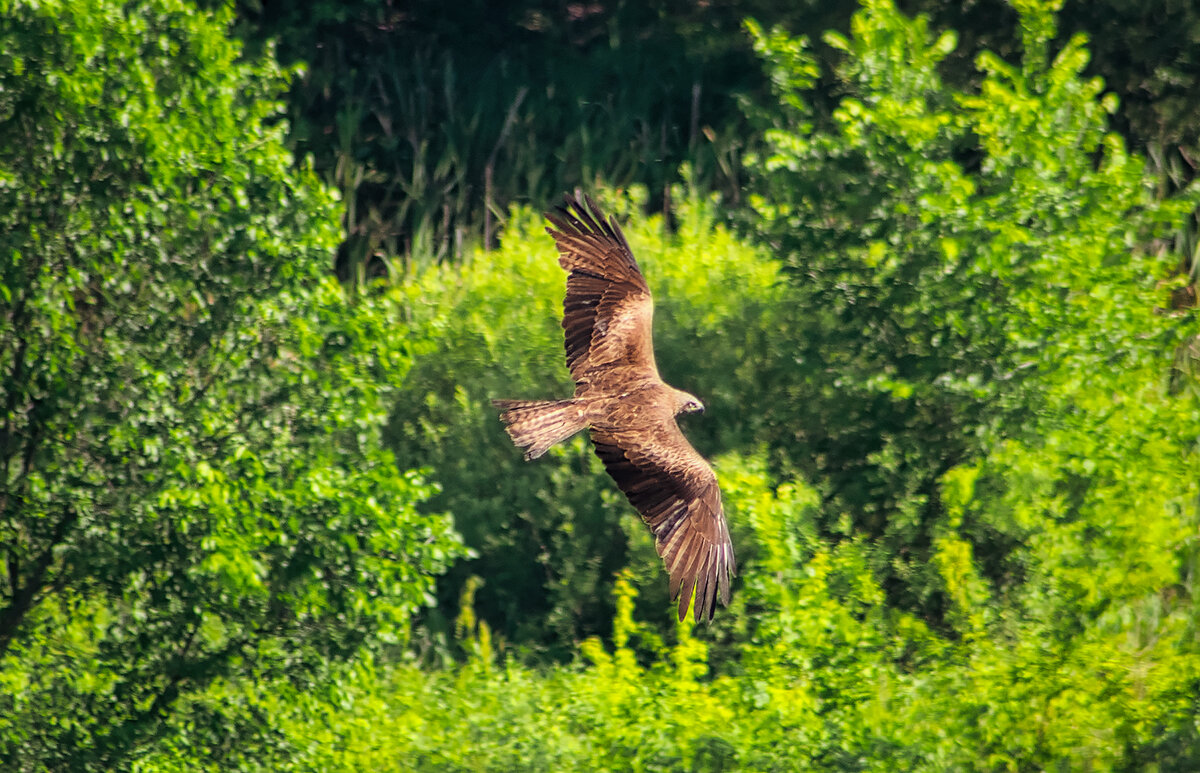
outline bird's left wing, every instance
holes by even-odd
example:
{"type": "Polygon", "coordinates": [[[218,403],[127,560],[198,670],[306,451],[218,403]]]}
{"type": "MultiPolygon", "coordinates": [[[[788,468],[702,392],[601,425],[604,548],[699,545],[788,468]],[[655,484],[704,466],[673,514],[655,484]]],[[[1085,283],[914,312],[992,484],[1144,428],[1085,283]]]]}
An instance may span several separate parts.
{"type": "Polygon", "coordinates": [[[730,596],[730,579],[736,572],[736,564],[715,473],[703,457],[689,444],[672,417],[647,429],[631,431],[593,429],[591,433],[596,452],[615,481],[653,533],[657,551],[669,571],[671,600],[678,598],[678,617],[683,620],[695,587],[694,620],[712,619],[717,597],[727,606],[730,596]]]}

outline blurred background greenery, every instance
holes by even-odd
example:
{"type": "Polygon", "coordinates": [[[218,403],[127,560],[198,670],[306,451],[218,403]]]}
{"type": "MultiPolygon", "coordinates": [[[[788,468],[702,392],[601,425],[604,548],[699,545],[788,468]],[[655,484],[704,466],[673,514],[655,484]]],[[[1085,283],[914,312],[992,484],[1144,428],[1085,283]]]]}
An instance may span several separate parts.
{"type": "Polygon", "coordinates": [[[1200,8],[1172,0],[586,2],[232,2],[177,0],[0,0],[0,756],[4,770],[1193,770],[1200,769],[1196,289],[1200,8]],[[704,398],[709,410],[683,428],[718,470],[740,564],[733,602],[709,627],[675,623],[651,539],[581,437],[526,466],[503,432],[488,399],[568,394],[558,321],[564,281],[539,213],[576,185],[592,191],[622,223],[656,297],[655,343],[665,380],[704,398]]]}

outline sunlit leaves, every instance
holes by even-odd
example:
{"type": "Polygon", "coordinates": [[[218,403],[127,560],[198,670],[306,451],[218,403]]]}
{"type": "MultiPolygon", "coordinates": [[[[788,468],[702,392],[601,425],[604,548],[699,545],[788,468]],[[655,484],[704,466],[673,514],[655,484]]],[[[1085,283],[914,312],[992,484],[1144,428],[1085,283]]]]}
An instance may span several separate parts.
{"type": "MultiPolygon", "coordinates": [[[[1083,39],[1074,37],[1051,58],[1041,56],[1054,27],[1050,5],[1024,3],[1027,56],[1017,65],[983,52],[978,90],[961,91],[944,83],[939,64],[955,45],[952,33],[935,33],[922,18],[906,18],[889,2],[870,2],[855,16],[850,37],[827,37],[845,55],[835,72],[844,93],[826,115],[811,111],[777,116],[765,134],[772,150],[753,169],[759,192],[753,228],[780,249],[792,270],[797,359],[776,419],[780,446],[837,501],[858,528],[884,539],[880,562],[897,581],[888,585],[902,603],[938,616],[944,599],[930,570],[938,503],[935,481],[946,469],[974,459],[997,437],[1026,437],[1051,416],[1059,386],[1098,369],[1137,367],[1162,352],[1160,341],[1175,334],[1155,318],[1151,284],[1159,263],[1152,246],[1191,206],[1189,200],[1161,201],[1154,196],[1140,159],[1127,152],[1105,123],[1113,106],[1098,80],[1081,75],[1088,57],[1083,39]]],[[[783,35],[759,33],[755,42],[771,70],[797,59],[796,44],[783,35]]],[[[813,90],[780,88],[782,100],[821,99],[813,90]]],[[[826,513],[826,529],[835,533],[841,513],[826,513]]]]}

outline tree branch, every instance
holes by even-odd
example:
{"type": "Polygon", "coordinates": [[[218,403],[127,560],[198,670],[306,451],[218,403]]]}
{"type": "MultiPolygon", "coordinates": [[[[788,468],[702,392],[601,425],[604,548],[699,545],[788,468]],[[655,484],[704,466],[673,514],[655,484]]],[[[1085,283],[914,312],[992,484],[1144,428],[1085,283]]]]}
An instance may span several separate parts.
{"type": "MultiPolygon", "coordinates": [[[[60,518],[46,546],[35,562],[25,583],[20,585],[20,576],[12,577],[12,592],[8,604],[0,610],[0,658],[4,655],[16,636],[17,630],[32,607],[38,591],[45,583],[46,576],[53,562],[55,547],[62,542],[68,531],[78,518],[76,511],[70,509],[60,518]]],[[[14,560],[9,559],[9,570],[13,572],[14,560]]]]}

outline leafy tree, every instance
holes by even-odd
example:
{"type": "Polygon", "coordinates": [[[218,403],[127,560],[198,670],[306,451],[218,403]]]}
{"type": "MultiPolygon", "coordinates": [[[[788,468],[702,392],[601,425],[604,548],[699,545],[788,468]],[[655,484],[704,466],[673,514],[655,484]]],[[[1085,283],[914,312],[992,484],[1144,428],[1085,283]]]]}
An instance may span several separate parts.
{"type": "MultiPolygon", "coordinates": [[[[481,235],[491,245],[510,202],[543,206],[561,191],[579,184],[647,185],[654,208],[669,204],[668,189],[682,160],[696,165],[698,186],[723,193],[727,205],[741,206],[741,156],[756,140],[736,106],[745,99],[769,111],[775,103],[739,24],[746,15],[804,36],[830,28],[845,36],[857,3],[846,0],[742,0],[696,4],[670,2],[561,4],[533,0],[497,0],[448,4],[426,0],[302,0],[286,3],[234,0],[240,33],[255,46],[274,39],[281,62],[307,64],[289,96],[293,143],[316,158],[317,168],[343,191],[348,201],[347,241],[339,262],[344,275],[359,277],[407,256],[460,258],[481,235]]],[[[1050,48],[1056,52],[1082,32],[1091,40],[1087,76],[1100,76],[1120,100],[1111,120],[1133,149],[1149,155],[1168,188],[1193,179],[1197,93],[1195,33],[1200,16],[1193,4],[1176,0],[1064,0],[1050,48]]],[[[939,70],[954,88],[973,89],[981,76],[971,63],[984,50],[1017,64],[1022,50],[1019,14],[1009,3],[901,0],[900,9],[927,14],[936,30],[956,30],[962,43],[942,60],[939,70]]],[[[842,86],[828,69],[808,97],[815,104],[836,101],[842,86]]],[[[823,62],[837,62],[841,52],[817,39],[814,52],[823,62]]]]}
{"type": "MultiPolygon", "coordinates": [[[[836,73],[844,94],[830,110],[817,109],[808,98],[818,69],[803,40],[750,25],[783,105],[765,134],[770,150],[752,161],[754,228],[788,261],[793,305],[804,310],[791,334],[796,349],[783,394],[775,394],[773,445],[820,487],[828,501],[826,534],[868,533],[880,541],[876,561],[893,600],[926,614],[941,615],[947,601],[931,564],[934,526],[944,515],[937,482],[949,469],[975,459],[997,438],[1033,438],[1057,412],[1050,410],[1058,384],[1103,370],[1130,368],[1161,355],[1172,328],[1154,321],[1151,283],[1161,264],[1153,241],[1182,219],[1189,201],[1158,201],[1140,160],[1106,126],[1115,103],[1098,80],[1081,77],[1088,55],[1080,37],[1050,58],[1048,44],[1056,31],[1048,3],[1018,2],[1025,50],[1020,65],[986,52],[978,56],[979,90],[962,91],[943,82],[938,65],[956,46],[953,32],[934,35],[923,18],[905,18],[890,2],[870,0],[852,22],[853,37],[829,34],[825,41],[845,53],[836,73]]],[[[988,574],[1000,574],[1009,544],[1000,541],[982,556],[988,574]]]]}
{"type": "MultiPolygon", "coordinates": [[[[1111,121],[1132,147],[1147,155],[1155,165],[1169,159],[1187,170],[1196,149],[1196,125],[1200,118],[1200,81],[1195,39],[1200,23],[1200,9],[1194,4],[1164,0],[1130,3],[1123,0],[1063,0],[1053,5],[1058,11],[1058,31],[1050,47],[1061,48],[1079,33],[1087,36],[1090,55],[1084,74],[1103,78],[1106,88],[1120,99],[1111,121]]],[[[957,30],[963,43],[947,59],[942,72],[949,78],[965,81],[975,76],[969,62],[982,51],[990,50],[1013,62],[1020,60],[1020,19],[1013,3],[951,3],[938,0],[904,0],[898,5],[907,12],[927,14],[935,28],[957,30]]]]}
{"type": "MultiPolygon", "coordinates": [[[[390,386],[403,378],[409,359],[383,304],[348,305],[326,276],[336,235],[334,199],[284,149],[278,101],[286,75],[270,62],[246,62],[226,37],[229,14],[205,15],[181,0],[34,2],[0,2],[0,620],[0,759],[7,770],[113,769],[164,731],[164,719],[192,693],[218,681],[285,676],[298,680],[378,639],[398,636],[408,614],[427,601],[432,580],[459,545],[444,516],[419,514],[414,506],[433,491],[414,474],[400,474],[377,440],[390,386]]],[[[232,731],[214,714],[191,729],[214,746],[232,731]]]]}

